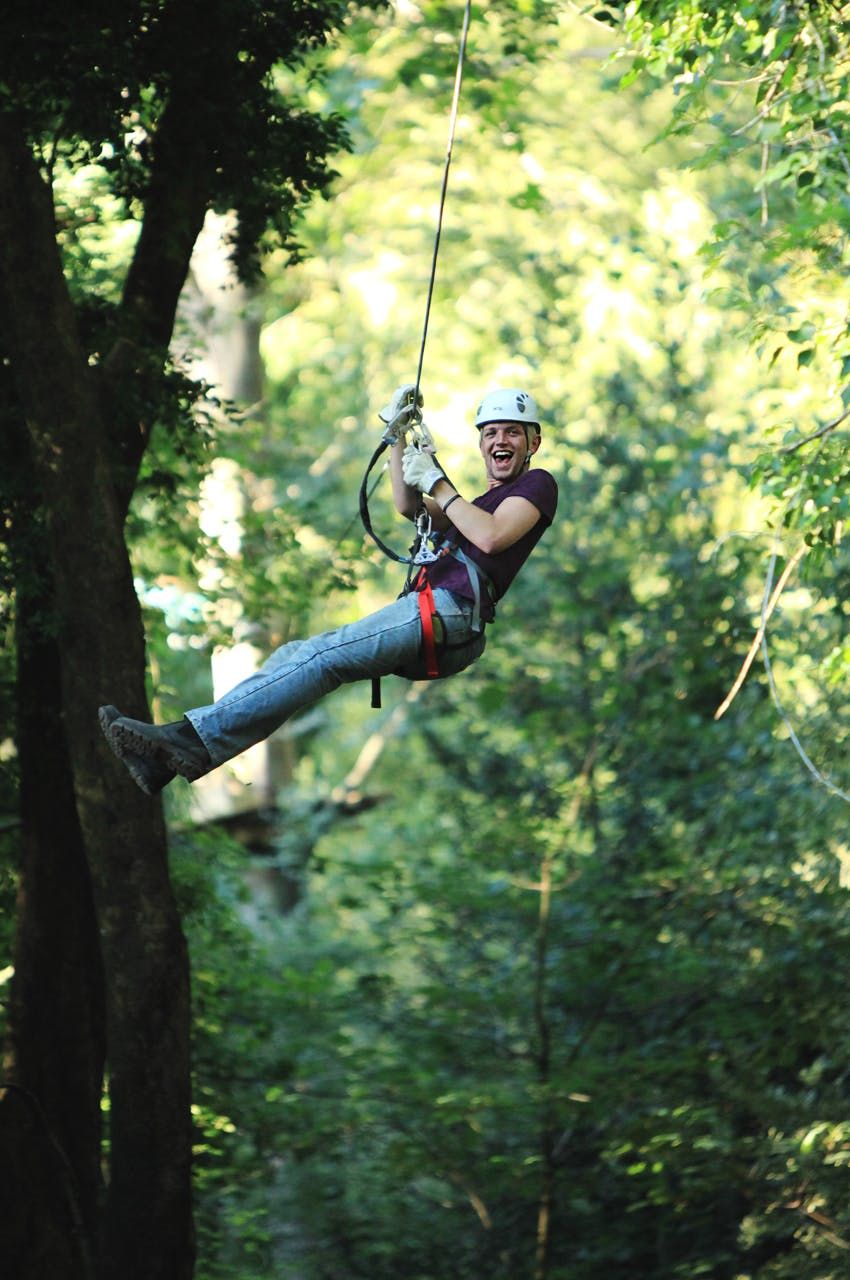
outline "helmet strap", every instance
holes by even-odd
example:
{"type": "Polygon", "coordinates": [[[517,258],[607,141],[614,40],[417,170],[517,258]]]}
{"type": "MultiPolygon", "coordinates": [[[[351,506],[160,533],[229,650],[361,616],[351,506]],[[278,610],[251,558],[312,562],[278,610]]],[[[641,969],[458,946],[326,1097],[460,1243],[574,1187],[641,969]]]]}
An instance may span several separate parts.
{"type": "Polygon", "coordinates": [[[525,432],[527,451],[526,457],[523,466],[522,470],[526,471],[530,468],[530,464],[533,453],[531,449],[531,438],[530,433],[532,429],[530,425],[525,425],[525,432]]]}

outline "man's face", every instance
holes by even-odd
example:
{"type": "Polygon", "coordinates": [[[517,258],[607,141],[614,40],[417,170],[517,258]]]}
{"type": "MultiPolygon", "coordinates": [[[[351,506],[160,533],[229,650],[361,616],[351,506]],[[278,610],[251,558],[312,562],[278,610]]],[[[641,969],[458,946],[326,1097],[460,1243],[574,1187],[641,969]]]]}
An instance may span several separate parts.
{"type": "Polygon", "coordinates": [[[527,429],[522,423],[508,422],[487,423],[480,431],[479,447],[483,458],[489,487],[506,483],[516,478],[523,470],[527,457],[537,451],[540,443],[540,436],[532,431],[530,443],[527,437],[527,429]]]}

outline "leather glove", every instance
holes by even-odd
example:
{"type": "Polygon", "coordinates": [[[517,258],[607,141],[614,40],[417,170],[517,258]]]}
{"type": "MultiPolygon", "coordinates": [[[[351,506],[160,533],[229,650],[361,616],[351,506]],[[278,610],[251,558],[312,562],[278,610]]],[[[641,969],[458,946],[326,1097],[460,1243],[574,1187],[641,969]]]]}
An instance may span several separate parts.
{"type": "Polygon", "coordinates": [[[404,384],[397,389],[388,405],[381,409],[378,416],[387,425],[382,439],[391,444],[398,442],[418,416],[418,409],[425,403],[421,391],[417,398],[417,408],[413,402],[415,388],[414,384],[404,384]]]}
{"type": "Polygon", "coordinates": [[[404,452],[402,460],[402,470],[405,483],[411,487],[418,489],[424,493],[429,493],[440,480],[445,478],[444,473],[436,462],[432,452],[424,451],[414,445],[408,445],[404,452]]]}

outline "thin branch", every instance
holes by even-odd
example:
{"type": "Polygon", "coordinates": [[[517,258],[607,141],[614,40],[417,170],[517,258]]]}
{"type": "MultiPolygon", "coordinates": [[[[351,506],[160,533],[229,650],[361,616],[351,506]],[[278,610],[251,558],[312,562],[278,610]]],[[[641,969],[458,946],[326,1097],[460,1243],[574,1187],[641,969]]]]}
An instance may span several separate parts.
{"type": "Polygon", "coordinates": [[[748,76],[744,76],[739,79],[725,79],[717,77],[712,80],[712,83],[720,86],[733,88],[753,83],[759,83],[764,81],[767,77],[767,71],[762,71],[755,75],[748,76]]]}
{"type": "Polygon", "coordinates": [[[844,422],[850,415],[850,406],[840,416],[793,444],[785,447],[780,452],[780,456],[787,456],[811,442],[823,438],[844,422]]]}
{"type": "Polygon", "coordinates": [[[714,714],[714,719],[719,720],[725,713],[736,697],[744,682],[764,637],[767,623],[773,612],[790,577],[809,549],[804,543],[787,563],[766,607],[763,609],[757,631],[737,677],[729,693],[714,714]]]}
{"type": "Polygon", "coordinates": [[[765,96],[764,106],[744,124],[732,131],[731,137],[738,137],[747,133],[753,126],[762,122],[768,117],[772,109],[784,104],[792,96],[790,92],[786,92],[778,97],[774,103],[772,99],[772,93],[778,86],[781,76],[778,76],[771,88],[765,96]]]}
{"type": "Polygon", "coordinates": [[[475,1212],[483,1228],[488,1231],[493,1229],[493,1222],[486,1205],[481,1196],[467,1182],[463,1175],[455,1171],[449,1171],[446,1175],[451,1183],[464,1193],[475,1212]]]}
{"type": "MultiPolygon", "coordinates": [[[[764,664],[771,696],[776,710],[785,726],[792,744],[809,772],[826,789],[844,801],[850,803],[850,795],[828,780],[816,767],[805,750],[781,702],[776,684],[766,638],[766,624],[787,577],[788,565],[774,593],[773,579],[778,553],[775,549],[770,560],[763,598],[760,628],[760,640],[764,664]]],[[[821,444],[807,464],[803,474],[820,455],[823,444],[821,440],[821,444]]],[[[814,434],[811,438],[824,437],[827,427],[814,434]]],[[[796,495],[792,494],[785,506],[785,513],[796,495]]],[[[716,720],[723,712],[728,701],[715,715],[716,720]]],[[[801,548],[794,558],[800,558],[804,552],[801,548]]],[[[804,482],[801,476],[797,494],[804,482]]]]}
{"type": "MultiPolygon", "coordinates": [[[[769,211],[767,189],[767,183],[762,181],[760,189],[760,221],[762,227],[766,227],[769,220],[769,211]]],[[[770,153],[770,142],[764,141],[761,147],[761,157],[760,176],[763,181],[768,170],[770,153]]]]}
{"type": "MultiPolygon", "coordinates": [[[[812,777],[834,795],[850,804],[850,795],[826,778],[812,761],[802,744],[781,702],[776,684],[765,635],[763,635],[761,644],[762,654],[772,699],[777,712],[784,724],[794,747],[812,777]]],[[[775,555],[771,562],[768,581],[770,582],[775,561],[775,555]]]]}
{"type": "Polygon", "coordinates": [[[337,806],[348,804],[359,798],[361,790],[390,740],[404,723],[412,709],[430,686],[423,682],[413,682],[402,700],[387,717],[381,728],[370,735],[363,745],[354,764],[345,777],[331,792],[331,802],[337,806]]]}

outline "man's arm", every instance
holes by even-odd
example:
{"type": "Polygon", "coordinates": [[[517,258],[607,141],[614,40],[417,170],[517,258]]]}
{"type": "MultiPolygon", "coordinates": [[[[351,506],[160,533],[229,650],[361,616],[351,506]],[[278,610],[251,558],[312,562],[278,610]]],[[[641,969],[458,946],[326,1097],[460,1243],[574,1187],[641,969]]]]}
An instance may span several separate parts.
{"type": "Polygon", "coordinates": [[[390,453],[390,472],[394,505],[399,514],[410,520],[414,519],[419,504],[420,496],[418,490],[407,484],[404,480],[402,469],[402,461],[405,445],[404,436],[392,445],[390,453]]]}
{"type": "Polygon", "coordinates": [[[462,498],[448,479],[441,479],[432,489],[430,499],[426,498],[429,508],[436,503],[443,521],[452,524],[484,554],[493,555],[509,548],[534,526],[541,517],[540,511],[532,502],[518,495],[505,498],[493,513],[489,513],[462,498]],[[444,516],[443,509],[451,502],[450,508],[444,516]]]}
{"type": "Polygon", "coordinates": [[[435,528],[445,532],[452,525],[486,555],[498,554],[511,546],[533,527],[542,516],[536,504],[518,495],[506,498],[491,514],[462,498],[453,484],[441,471],[432,450],[412,453],[415,469],[424,470],[413,486],[405,480],[405,449],[395,445],[392,460],[394,501],[400,513],[413,520],[418,508],[421,489],[435,528]]]}
{"type": "Polygon", "coordinates": [[[403,481],[402,462],[405,445],[402,439],[392,447],[390,454],[390,471],[394,504],[398,513],[411,521],[415,520],[421,501],[423,501],[431,516],[433,528],[445,533],[452,523],[442,512],[438,503],[430,496],[420,494],[419,490],[403,481]]]}

